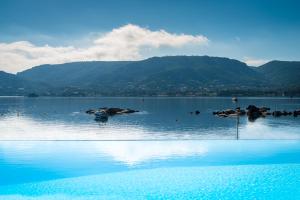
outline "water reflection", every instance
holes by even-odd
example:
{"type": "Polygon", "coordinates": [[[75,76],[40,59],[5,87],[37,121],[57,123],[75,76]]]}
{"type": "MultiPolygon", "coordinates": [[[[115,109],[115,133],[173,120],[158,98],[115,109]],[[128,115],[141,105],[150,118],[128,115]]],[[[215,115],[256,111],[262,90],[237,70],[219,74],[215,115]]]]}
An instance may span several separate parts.
{"type": "Polygon", "coordinates": [[[109,155],[111,157],[116,161],[118,161],[130,166],[139,164],[148,161],[160,159],[159,160],[171,159],[173,157],[180,157],[197,156],[204,155],[208,150],[205,144],[190,142],[189,143],[185,142],[179,142],[171,141],[167,142],[157,141],[155,142],[137,142],[103,143],[105,144],[95,146],[96,151],[101,153],[105,155],[109,155]]]}
{"type": "Polygon", "coordinates": [[[0,185],[11,184],[33,181],[38,181],[63,178],[124,171],[139,169],[160,168],[184,166],[188,167],[195,166],[211,166],[255,164],[300,163],[300,148],[299,141],[225,141],[215,140],[213,141],[105,141],[90,141],[86,142],[74,141],[0,141],[0,185]]]}
{"type": "Polygon", "coordinates": [[[24,116],[20,117],[16,116],[11,116],[0,121],[0,128],[3,134],[0,135],[1,140],[161,140],[184,139],[231,139],[235,136],[228,134],[223,134],[223,130],[218,131],[208,131],[202,134],[198,134],[191,130],[183,131],[185,130],[163,131],[154,131],[150,128],[134,124],[125,123],[111,124],[86,124],[66,123],[58,121],[54,122],[48,122],[36,120],[24,116]]]}
{"type": "MultiPolygon", "coordinates": [[[[28,141],[24,142],[20,141],[0,141],[1,160],[10,163],[27,163],[36,164],[46,162],[56,163],[61,162],[66,159],[64,162],[73,162],[68,165],[74,165],[74,162],[80,161],[83,157],[86,165],[90,165],[93,161],[101,160],[103,161],[108,160],[113,163],[121,162],[124,166],[138,166],[144,163],[150,163],[156,160],[171,160],[175,158],[186,158],[195,156],[199,159],[206,159],[213,156],[228,157],[226,158],[219,158],[213,162],[222,163],[218,161],[229,159],[231,156],[236,158],[243,155],[245,160],[247,156],[255,155],[258,157],[268,156],[282,152],[300,153],[299,141],[227,141],[216,140],[212,141],[90,141],[86,142],[70,141],[28,141]],[[48,160],[50,157],[57,158],[48,160]],[[77,155],[76,157],[71,155],[77,155]]],[[[230,159],[226,161],[231,162],[230,159]]]]}
{"type": "Polygon", "coordinates": [[[272,108],[280,110],[294,110],[299,108],[300,104],[300,99],[254,99],[248,98],[244,99],[240,98],[238,104],[232,102],[230,98],[145,98],[143,102],[140,98],[40,98],[36,99],[22,98],[0,98],[0,127],[1,131],[0,140],[154,140],[183,139],[299,139],[300,135],[299,131],[300,127],[299,118],[295,118],[291,116],[276,118],[269,116],[265,118],[259,118],[253,122],[249,122],[246,116],[237,117],[220,118],[213,115],[212,112],[216,110],[223,110],[227,108],[234,108],[237,106],[244,108],[251,103],[260,106],[267,105],[272,108]],[[112,117],[105,123],[94,122],[94,116],[86,115],[85,111],[90,108],[102,107],[100,106],[133,108],[142,112],[126,115],[112,117]],[[199,115],[189,114],[196,110],[202,111],[199,115]]]}

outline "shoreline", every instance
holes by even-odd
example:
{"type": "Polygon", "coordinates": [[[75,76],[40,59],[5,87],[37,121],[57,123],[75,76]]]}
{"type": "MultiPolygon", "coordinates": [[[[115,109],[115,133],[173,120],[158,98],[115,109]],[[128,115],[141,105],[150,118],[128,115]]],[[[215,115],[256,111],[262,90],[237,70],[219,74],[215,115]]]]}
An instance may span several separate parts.
{"type": "MultiPolygon", "coordinates": [[[[10,96],[4,95],[6,96],[1,96],[0,94],[0,98],[27,98],[31,99],[50,98],[129,98],[141,98],[156,99],[171,98],[169,99],[184,98],[188,98],[193,99],[191,98],[208,99],[212,98],[221,99],[230,99],[234,96],[40,96],[36,97],[20,96],[14,95],[10,96]]],[[[289,97],[285,96],[238,96],[239,99],[300,99],[300,96],[289,97]]]]}

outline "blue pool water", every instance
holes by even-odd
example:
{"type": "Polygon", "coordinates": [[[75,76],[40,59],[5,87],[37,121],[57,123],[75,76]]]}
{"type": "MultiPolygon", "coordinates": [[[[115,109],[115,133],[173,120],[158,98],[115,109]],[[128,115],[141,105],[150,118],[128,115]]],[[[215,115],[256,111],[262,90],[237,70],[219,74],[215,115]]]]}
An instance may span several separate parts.
{"type": "Polygon", "coordinates": [[[92,176],[29,184],[8,188],[6,194],[2,199],[18,199],[22,198],[31,199],[299,199],[300,195],[299,188],[299,181],[300,177],[299,173],[300,165],[280,165],[254,166],[251,165],[247,166],[213,167],[200,168],[202,167],[180,167],[133,171],[124,173],[119,173],[96,175],[92,176]]]}
{"type": "Polygon", "coordinates": [[[272,98],[241,98],[238,103],[231,102],[231,98],[144,98],[73,98],[37,98],[1,97],[0,102],[0,200],[22,199],[138,199],[300,199],[300,117],[289,116],[277,118],[270,116],[253,121],[249,121],[246,116],[240,118],[237,126],[237,118],[220,118],[212,115],[213,111],[239,106],[244,108],[250,104],[269,107],[273,110],[295,110],[300,108],[300,99],[272,98]],[[95,122],[93,116],[85,114],[85,110],[105,106],[130,108],[142,111],[135,114],[111,117],[107,123],[95,122]],[[200,110],[200,115],[190,115],[190,111],[200,110]]]}
{"type": "Polygon", "coordinates": [[[0,164],[0,199],[119,199],[226,199],[296,199],[300,198],[299,188],[300,184],[300,141],[292,140],[279,141],[275,140],[248,140],[244,141],[224,140],[211,140],[201,141],[90,141],[86,142],[78,141],[62,141],[58,142],[42,141],[27,142],[15,141],[0,141],[0,152],[1,157],[0,164]]]}

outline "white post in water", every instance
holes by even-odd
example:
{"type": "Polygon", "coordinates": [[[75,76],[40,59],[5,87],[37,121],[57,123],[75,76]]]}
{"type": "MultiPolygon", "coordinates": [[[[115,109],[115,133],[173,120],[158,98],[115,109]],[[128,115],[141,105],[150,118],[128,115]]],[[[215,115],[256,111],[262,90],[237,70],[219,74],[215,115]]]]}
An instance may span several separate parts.
{"type": "Polygon", "coordinates": [[[237,140],[239,140],[239,113],[237,116],[237,140]]]}
{"type": "Polygon", "coordinates": [[[237,114],[237,118],[236,129],[236,139],[239,140],[239,115],[240,109],[239,112],[237,112],[238,102],[237,96],[236,98],[235,96],[233,100],[234,102],[236,107],[235,110],[237,114]]]}

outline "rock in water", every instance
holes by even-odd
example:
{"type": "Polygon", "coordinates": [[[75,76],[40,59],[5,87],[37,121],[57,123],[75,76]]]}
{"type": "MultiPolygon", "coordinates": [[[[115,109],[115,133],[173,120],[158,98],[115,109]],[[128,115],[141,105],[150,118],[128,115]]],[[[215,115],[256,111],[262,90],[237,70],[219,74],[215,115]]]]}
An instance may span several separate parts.
{"type": "Polygon", "coordinates": [[[95,115],[95,121],[102,122],[107,122],[108,120],[108,115],[106,113],[100,112],[96,112],[95,115]]]}
{"type": "Polygon", "coordinates": [[[140,111],[129,109],[130,108],[125,109],[119,108],[113,108],[101,107],[103,108],[95,109],[90,109],[85,112],[88,114],[94,114],[100,112],[100,113],[104,113],[110,116],[112,116],[118,114],[128,114],[138,112],[140,111]]]}
{"type": "Polygon", "coordinates": [[[262,113],[259,108],[253,105],[249,105],[246,109],[247,109],[248,120],[250,121],[254,121],[258,118],[262,116],[262,113]]]}
{"type": "Polygon", "coordinates": [[[218,115],[220,117],[227,117],[232,116],[245,115],[246,113],[245,111],[240,109],[240,107],[238,107],[234,110],[232,109],[228,109],[223,111],[219,111],[213,112],[214,115],[218,115]]]}
{"type": "Polygon", "coordinates": [[[85,112],[88,114],[95,114],[96,111],[92,109],[90,109],[85,112]]]}
{"type": "Polygon", "coordinates": [[[300,110],[296,110],[293,112],[293,116],[296,117],[299,115],[300,115],[300,110]]]}

